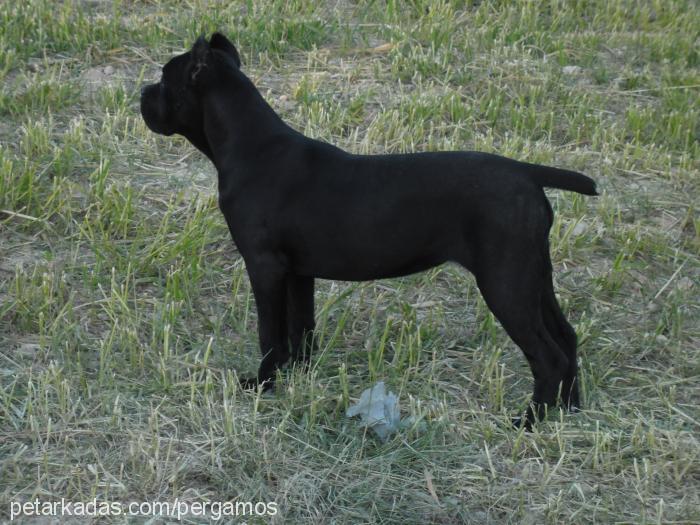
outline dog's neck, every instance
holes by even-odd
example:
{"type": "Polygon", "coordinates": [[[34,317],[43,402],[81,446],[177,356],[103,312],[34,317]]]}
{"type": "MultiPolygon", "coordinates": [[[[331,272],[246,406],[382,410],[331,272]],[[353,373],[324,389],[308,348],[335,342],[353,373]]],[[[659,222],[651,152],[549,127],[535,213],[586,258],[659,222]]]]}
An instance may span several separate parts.
{"type": "Polygon", "coordinates": [[[291,128],[281,119],[264,99],[252,82],[239,70],[227,70],[225,81],[219,83],[203,96],[203,129],[210,155],[196,144],[193,144],[206,153],[221,172],[222,165],[230,165],[229,159],[259,155],[264,146],[276,137],[288,135],[291,128]]]}

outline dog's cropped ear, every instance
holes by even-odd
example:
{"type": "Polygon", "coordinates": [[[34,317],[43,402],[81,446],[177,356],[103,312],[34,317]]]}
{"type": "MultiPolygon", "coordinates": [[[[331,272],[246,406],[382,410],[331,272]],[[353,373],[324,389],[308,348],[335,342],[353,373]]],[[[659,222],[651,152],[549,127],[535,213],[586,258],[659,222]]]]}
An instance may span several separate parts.
{"type": "Polygon", "coordinates": [[[205,68],[209,67],[211,56],[211,50],[210,45],[203,36],[200,36],[194,44],[191,52],[193,65],[191,70],[190,79],[194,83],[205,68]]]}
{"type": "Polygon", "coordinates": [[[217,32],[212,35],[210,42],[210,47],[213,49],[217,49],[231,56],[239,69],[242,63],[241,62],[239,54],[236,48],[233,43],[229,40],[222,34],[217,32]]]}

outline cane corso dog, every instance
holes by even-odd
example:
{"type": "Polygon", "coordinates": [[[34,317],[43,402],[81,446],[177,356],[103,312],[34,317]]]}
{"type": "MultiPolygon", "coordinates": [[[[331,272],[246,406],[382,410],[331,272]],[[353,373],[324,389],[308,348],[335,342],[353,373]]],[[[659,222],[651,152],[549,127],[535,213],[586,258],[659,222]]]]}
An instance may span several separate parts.
{"type": "Polygon", "coordinates": [[[218,202],[233,239],[245,261],[257,308],[262,359],[257,377],[243,381],[245,386],[272,386],[278,368],[290,358],[307,365],[314,346],[314,279],[358,281],[404,276],[453,261],[472,272],[488,307],[526,356],[534,377],[534,393],[524,418],[514,418],[514,423],[528,428],[560,399],[567,409],[579,407],[576,334],[559,307],[553,287],[548,237],[554,214],[542,188],[556,188],[596,196],[595,181],[577,172],[513,160],[492,154],[464,151],[374,155],[354,155],[330,144],[304,136],[281,120],[242,70],[238,50],[224,35],[217,33],[208,40],[199,37],[190,51],[173,58],[163,67],[160,81],[141,89],[141,113],[149,129],[163,135],[181,134],[212,161],[218,173],[218,202]]]}

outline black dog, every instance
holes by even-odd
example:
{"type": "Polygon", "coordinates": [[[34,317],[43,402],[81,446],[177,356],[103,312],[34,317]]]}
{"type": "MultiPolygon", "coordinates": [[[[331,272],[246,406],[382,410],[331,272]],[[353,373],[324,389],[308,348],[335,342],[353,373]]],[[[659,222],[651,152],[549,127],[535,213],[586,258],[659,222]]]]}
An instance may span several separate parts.
{"type": "Polygon", "coordinates": [[[315,278],[357,281],[404,276],[453,260],[473,273],[488,306],[527,358],[534,376],[533,400],[522,423],[528,427],[561,397],[566,408],[578,408],[576,335],[557,303],[552,283],[548,236],[554,215],[542,187],[558,188],[596,196],[595,181],[576,172],[520,162],[495,155],[475,152],[444,152],[371,156],[350,154],[324,142],[307,138],[284,123],[240,69],[240,57],[234,45],[218,32],[208,41],[198,38],[191,51],[171,59],[163,68],[161,82],[142,88],[141,111],[148,127],[158,134],[182,134],[214,163],[218,172],[219,204],[234,240],[246,263],[258,310],[260,347],[263,355],[257,378],[245,384],[271,386],[277,369],[291,357],[307,364],[313,346],[315,278]]]}

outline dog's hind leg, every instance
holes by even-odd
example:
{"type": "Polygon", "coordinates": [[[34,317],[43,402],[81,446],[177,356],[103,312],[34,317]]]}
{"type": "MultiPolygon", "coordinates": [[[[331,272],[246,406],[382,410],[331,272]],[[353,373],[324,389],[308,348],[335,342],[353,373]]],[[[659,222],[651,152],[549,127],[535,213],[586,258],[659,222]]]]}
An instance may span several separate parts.
{"type": "Polygon", "coordinates": [[[541,305],[545,264],[539,252],[532,253],[532,247],[511,242],[498,255],[481,262],[480,266],[483,270],[476,272],[477,283],[487,304],[511,338],[525,354],[534,377],[534,392],[524,420],[515,420],[514,423],[530,428],[533,423],[544,416],[547,408],[555,405],[560,386],[569,368],[568,357],[548,331],[543,318],[541,305]],[[522,261],[523,254],[533,254],[528,258],[522,261]]]}
{"type": "Polygon", "coordinates": [[[308,277],[289,275],[287,279],[287,317],[288,335],[292,358],[307,368],[316,342],[313,338],[315,326],[314,313],[314,281],[313,277],[308,277]]]}
{"type": "Polygon", "coordinates": [[[542,316],[549,333],[562,349],[568,358],[568,367],[564,376],[561,393],[563,405],[569,410],[575,410],[580,408],[578,377],[577,348],[577,338],[575,330],[569,323],[561,309],[554,292],[551,274],[545,277],[541,301],[542,307],[542,316]]]}

